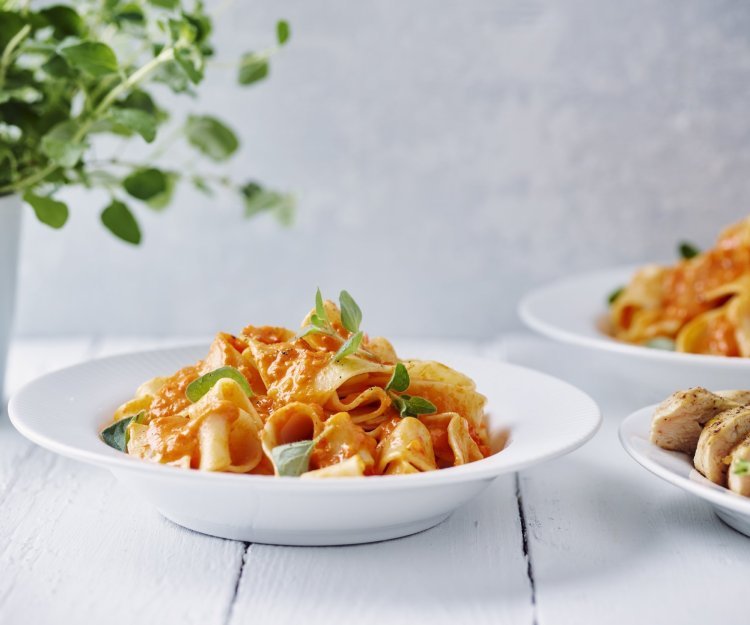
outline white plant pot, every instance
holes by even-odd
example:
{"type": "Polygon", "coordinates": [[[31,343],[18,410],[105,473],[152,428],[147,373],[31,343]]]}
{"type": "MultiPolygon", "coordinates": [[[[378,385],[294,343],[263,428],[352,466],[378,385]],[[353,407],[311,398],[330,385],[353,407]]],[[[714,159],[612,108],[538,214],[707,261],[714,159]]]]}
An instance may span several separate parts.
{"type": "Polygon", "coordinates": [[[13,315],[15,307],[15,299],[22,202],[18,195],[0,196],[0,401],[0,413],[5,410],[4,384],[8,349],[12,326],[13,315]]]}

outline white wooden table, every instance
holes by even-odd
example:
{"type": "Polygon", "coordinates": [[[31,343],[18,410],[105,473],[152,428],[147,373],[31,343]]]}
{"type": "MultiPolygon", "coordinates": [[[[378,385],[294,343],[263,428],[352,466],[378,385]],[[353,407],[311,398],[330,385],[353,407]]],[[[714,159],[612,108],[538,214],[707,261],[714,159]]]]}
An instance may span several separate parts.
{"type": "MultiPolygon", "coordinates": [[[[595,354],[554,345],[527,335],[509,335],[481,349],[474,343],[398,343],[400,351],[448,357],[450,350],[501,357],[553,373],[582,387],[598,401],[606,417],[602,429],[588,445],[567,457],[497,480],[481,497],[432,530],[399,540],[362,546],[323,548],[288,548],[234,542],[193,533],[168,522],[106,472],[53,455],[23,440],[4,417],[0,418],[0,624],[141,623],[218,625],[248,623],[473,624],[666,623],[738,623],[748,611],[743,606],[750,580],[750,540],[721,524],[706,505],[647,473],[627,457],[616,439],[617,424],[628,412],[659,397],[643,396],[598,367],[595,354]]],[[[25,340],[13,345],[9,368],[9,391],[47,371],[94,356],[183,341],[81,339],[25,340]]]]}

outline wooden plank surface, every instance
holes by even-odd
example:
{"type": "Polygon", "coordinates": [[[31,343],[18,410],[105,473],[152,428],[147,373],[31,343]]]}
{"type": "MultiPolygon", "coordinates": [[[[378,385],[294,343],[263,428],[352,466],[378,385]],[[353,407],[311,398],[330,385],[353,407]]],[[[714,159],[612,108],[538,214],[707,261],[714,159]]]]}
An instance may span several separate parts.
{"type": "MultiPolygon", "coordinates": [[[[17,343],[11,346],[7,370],[6,391],[9,396],[23,384],[44,373],[79,361],[89,355],[92,340],[79,338],[75,339],[55,341],[51,346],[47,340],[26,340],[21,346],[17,343]]],[[[0,413],[0,507],[7,490],[20,473],[20,468],[33,447],[30,443],[18,435],[7,419],[6,410],[6,401],[2,399],[0,413]]]]}
{"type": "MultiPolygon", "coordinates": [[[[244,545],[191,532],[164,520],[157,512],[119,484],[108,472],[62,458],[27,443],[2,419],[2,451],[12,455],[0,465],[6,489],[2,494],[2,514],[0,518],[0,623],[10,623],[148,623],[225,624],[241,567],[244,545]]],[[[84,358],[120,350],[124,341],[100,342],[88,340],[75,342],[24,342],[16,345],[11,353],[9,390],[45,371],[84,358]]],[[[155,342],[131,341],[133,347],[142,348],[155,342]]]]}
{"type": "Polygon", "coordinates": [[[356,623],[360,625],[407,624],[520,624],[532,622],[531,588],[526,572],[513,475],[497,479],[485,493],[437,527],[411,537],[367,545],[327,548],[297,548],[250,545],[230,623],[356,623]]]}
{"type": "Polygon", "coordinates": [[[572,349],[524,335],[504,341],[509,360],[541,369],[574,383],[591,394],[600,404],[604,413],[604,426],[589,444],[565,457],[522,472],[520,487],[526,522],[538,621],[541,625],[587,623],[708,623],[735,622],[742,618],[741,598],[745,596],[750,565],[750,539],[723,525],[708,505],[652,475],[627,456],[617,439],[617,429],[623,417],[655,399],[651,396],[641,396],[637,387],[623,383],[617,371],[601,366],[595,353],[572,349]]]}

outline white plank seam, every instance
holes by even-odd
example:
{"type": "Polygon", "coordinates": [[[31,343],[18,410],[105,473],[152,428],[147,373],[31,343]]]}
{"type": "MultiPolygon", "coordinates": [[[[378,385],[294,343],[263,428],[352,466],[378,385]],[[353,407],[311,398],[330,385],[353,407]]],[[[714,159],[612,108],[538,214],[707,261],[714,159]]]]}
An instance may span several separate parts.
{"type": "Polygon", "coordinates": [[[535,583],[533,562],[529,543],[527,526],[523,500],[523,494],[521,484],[520,473],[514,473],[515,489],[521,533],[523,555],[527,563],[527,575],[530,587],[532,610],[532,625],[538,625],[538,621],[536,595],[536,583],[535,583]]]}
{"type": "Polygon", "coordinates": [[[243,542],[244,546],[244,550],[240,565],[237,573],[233,591],[231,598],[228,604],[224,625],[230,625],[232,619],[240,585],[247,561],[249,559],[252,543],[248,542],[243,542]]]}

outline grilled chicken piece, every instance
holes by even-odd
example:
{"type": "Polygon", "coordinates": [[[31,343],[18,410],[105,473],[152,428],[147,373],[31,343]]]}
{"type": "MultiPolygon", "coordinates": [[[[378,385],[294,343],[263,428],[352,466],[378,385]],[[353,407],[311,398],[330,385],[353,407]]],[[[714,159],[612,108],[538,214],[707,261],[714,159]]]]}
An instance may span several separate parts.
{"type": "Polygon", "coordinates": [[[750,434],[750,406],[738,406],[719,414],[709,421],[704,428],[699,438],[694,460],[695,468],[711,481],[720,485],[727,485],[727,473],[731,451],[750,434]]]}
{"type": "Polygon", "coordinates": [[[727,410],[739,406],[736,402],[713,393],[701,387],[696,387],[688,390],[675,392],[658,406],[655,411],[651,427],[651,442],[667,450],[679,451],[690,454],[694,453],[704,425],[718,414],[727,410]]]}
{"type": "Polygon", "coordinates": [[[750,461],[750,437],[746,437],[731,453],[731,462],[728,473],[728,487],[735,493],[745,496],[750,496],[750,472],[747,472],[747,467],[746,462],[750,461]],[[737,469],[744,464],[738,474],[737,469]]]}
{"type": "Polygon", "coordinates": [[[739,405],[746,405],[750,404],[750,390],[722,390],[720,391],[716,391],[715,394],[721,397],[735,402],[739,405]]]}

